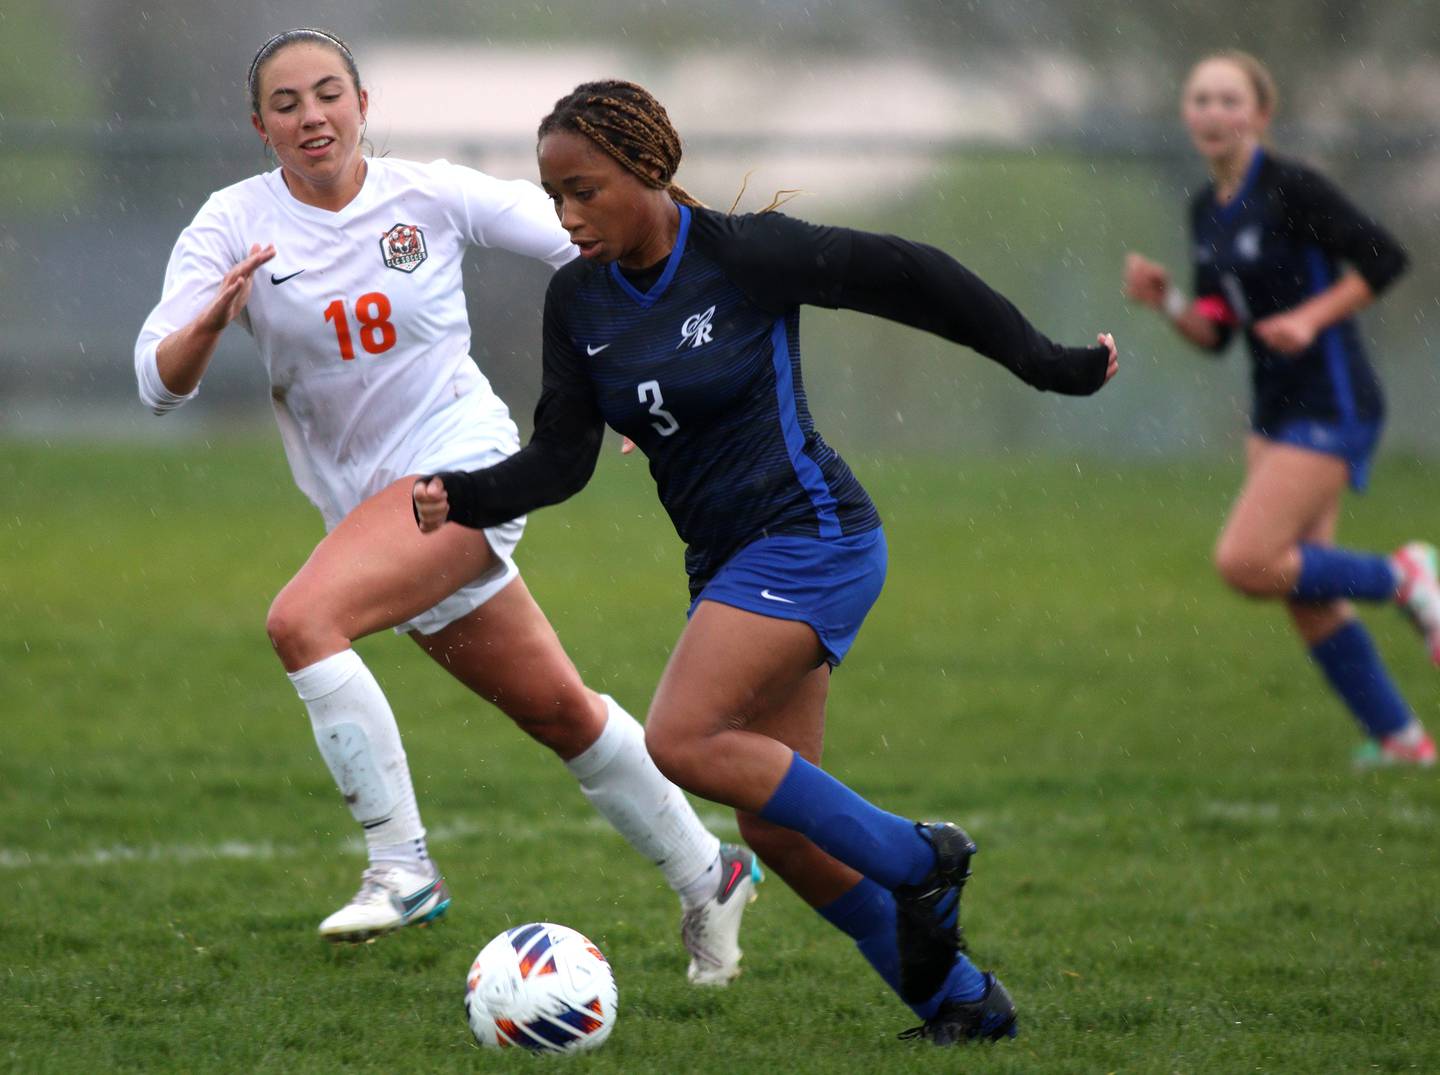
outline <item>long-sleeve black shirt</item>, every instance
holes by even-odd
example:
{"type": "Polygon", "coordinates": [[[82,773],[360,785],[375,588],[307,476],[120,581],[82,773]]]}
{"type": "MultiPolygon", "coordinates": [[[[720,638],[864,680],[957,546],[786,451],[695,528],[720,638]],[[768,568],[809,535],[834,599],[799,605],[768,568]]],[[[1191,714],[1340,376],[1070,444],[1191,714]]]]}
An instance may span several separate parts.
{"type": "Polygon", "coordinates": [[[857,230],[812,225],[777,213],[737,216],[682,206],[675,248],[664,262],[633,280],[617,266],[574,261],[555,274],[545,298],[542,389],[532,439],[517,455],[483,471],[443,474],[453,520],[472,527],[491,526],[578,493],[593,473],[605,424],[631,438],[646,455],[662,501],[687,549],[692,594],[740,547],[766,535],[799,534],[827,537],[859,533],[880,525],[876,509],[850,470],[813,426],[800,370],[799,307],[805,304],[862,311],[929,331],[992,358],[1038,389],[1087,395],[1103,385],[1108,356],[1105,347],[1063,348],[1036,331],[1012,304],[949,256],[931,246],[857,230]]]}

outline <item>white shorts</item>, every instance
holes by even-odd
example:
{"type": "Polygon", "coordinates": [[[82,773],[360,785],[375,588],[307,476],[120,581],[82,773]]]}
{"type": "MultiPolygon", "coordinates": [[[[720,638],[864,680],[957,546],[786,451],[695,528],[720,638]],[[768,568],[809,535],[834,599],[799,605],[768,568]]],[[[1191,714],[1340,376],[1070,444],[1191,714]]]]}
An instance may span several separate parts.
{"type": "MultiPolygon", "coordinates": [[[[456,470],[476,470],[496,464],[520,449],[518,430],[503,403],[489,391],[473,392],[452,401],[416,428],[373,474],[364,489],[356,490],[356,500],[347,510],[405,476],[456,470]]],[[[396,633],[433,634],[480,607],[520,575],[512,557],[525,528],[524,516],[482,531],[499,563],[431,608],[394,628],[396,633]]]]}

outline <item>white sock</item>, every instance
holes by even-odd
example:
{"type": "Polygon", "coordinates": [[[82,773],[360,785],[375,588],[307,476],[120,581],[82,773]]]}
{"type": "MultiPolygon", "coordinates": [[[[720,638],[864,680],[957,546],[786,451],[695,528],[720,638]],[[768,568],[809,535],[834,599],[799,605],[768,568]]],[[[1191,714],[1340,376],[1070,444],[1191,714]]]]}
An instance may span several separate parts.
{"type": "Polygon", "coordinates": [[[687,909],[699,906],[716,896],[722,877],[722,860],[718,847],[716,853],[709,866],[687,884],[676,889],[683,906],[687,909]]]}
{"type": "Polygon", "coordinates": [[[698,892],[708,871],[715,869],[715,880],[698,899],[690,897],[687,903],[701,902],[712,894],[718,881],[720,841],[703,826],[683,792],[659,773],[645,748],[643,727],[609,696],[602,696],[607,708],[607,722],[596,741],[580,755],[565,763],[589,801],[635,849],[658,866],[669,884],[685,901],[692,890],[698,892]]]}
{"type": "Polygon", "coordinates": [[[389,862],[430,870],[418,808],[396,720],[380,687],[357,653],[348,649],[288,675],[309,713],[317,744],[355,820],[362,825],[371,863],[389,862]]]}

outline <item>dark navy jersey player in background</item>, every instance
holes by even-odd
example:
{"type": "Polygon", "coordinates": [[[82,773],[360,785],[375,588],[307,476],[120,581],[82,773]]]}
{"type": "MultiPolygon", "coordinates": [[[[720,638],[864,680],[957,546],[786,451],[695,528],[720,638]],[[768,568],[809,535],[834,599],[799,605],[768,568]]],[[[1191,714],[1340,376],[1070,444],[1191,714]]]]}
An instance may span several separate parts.
{"type": "Polygon", "coordinates": [[[486,527],[577,493],[593,472],[607,423],[645,452],[662,501],[686,547],[692,612],[654,694],[646,741],[660,770],[688,791],[735,808],[742,833],[761,858],[819,913],[846,934],[924,1023],[914,1034],[942,1044],[1014,1036],[1016,1011],[1003,986],[960,953],[958,910],[974,844],[955,824],[914,822],[879,809],[819,768],[830,670],[842,661],[883,582],[887,551],[878,513],[862,486],[812,424],[800,372],[799,308],[807,304],[864,311],[933,332],[994,359],[1037,388],[1079,395],[1096,392],[1118,368],[1112,339],[1090,348],[1063,348],[1038,333],[1012,305],[940,250],[892,237],[803,223],[775,212],[731,217],[702,207],[672,181],[680,160],[680,141],[660,103],[634,83],[584,84],[559,102],[539,127],[540,178],[581,256],[555,275],[544,305],[544,380],[531,442],[514,457],[489,469],[421,478],[412,489],[417,519],[427,532],[449,521],[486,527]]]}
{"type": "Polygon", "coordinates": [[[1352,205],[1329,181],[1305,165],[1276,156],[1263,143],[1277,101],[1273,81],[1261,62],[1244,52],[1221,52],[1202,60],[1190,71],[1181,106],[1191,140],[1208,165],[1213,180],[1196,194],[1190,208],[1194,263],[1194,298],[1186,297],[1161,266],[1134,253],[1126,261],[1126,289],[1131,298],[1164,312],[1180,335],[1199,347],[1219,352],[1240,329],[1250,349],[1253,395],[1246,479],[1217,544],[1215,560],[1223,580],[1242,594],[1285,601],[1296,629],[1327,679],[1367,734],[1355,763],[1434,765],[1436,747],[1398,691],[1348,600],[1398,601],[1424,635],[1433,658],[1440,663],[1440,597],[1434,546],[1414,541],[1388,557],[1334,546],[1342,493],[1347,483],[1363,490],[1384,415],[1383,397],[1352,315],[1372,302],[1406,267],[1406,255],[1390,234],[1352,205]]]}

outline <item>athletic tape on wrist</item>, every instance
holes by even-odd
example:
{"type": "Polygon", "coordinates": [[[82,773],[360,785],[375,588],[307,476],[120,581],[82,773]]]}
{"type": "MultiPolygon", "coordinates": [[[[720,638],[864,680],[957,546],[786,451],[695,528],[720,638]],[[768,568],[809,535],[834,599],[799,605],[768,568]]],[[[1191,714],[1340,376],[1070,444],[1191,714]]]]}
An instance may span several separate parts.
{"type": "Polygon", "coordinates": [[[1186,311],[1189,307],[1189,301],[1186,295],[1179,287],[1172,284],[1166,290],[1162,304],[1163,313],[1172,321],[1178,320],[1186,311]]]}

